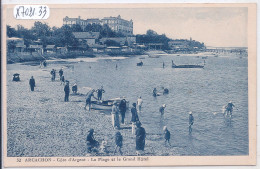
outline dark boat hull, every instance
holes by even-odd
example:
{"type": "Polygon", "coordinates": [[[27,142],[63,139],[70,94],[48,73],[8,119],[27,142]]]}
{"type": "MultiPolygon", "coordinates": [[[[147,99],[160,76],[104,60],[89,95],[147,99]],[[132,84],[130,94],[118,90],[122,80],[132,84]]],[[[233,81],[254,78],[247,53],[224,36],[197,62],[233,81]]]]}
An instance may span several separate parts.
{"type": "Polygon", "coordinates": [[[204,68],[204,66],[202,65],[172,65],[172,68],[204,68]]]}

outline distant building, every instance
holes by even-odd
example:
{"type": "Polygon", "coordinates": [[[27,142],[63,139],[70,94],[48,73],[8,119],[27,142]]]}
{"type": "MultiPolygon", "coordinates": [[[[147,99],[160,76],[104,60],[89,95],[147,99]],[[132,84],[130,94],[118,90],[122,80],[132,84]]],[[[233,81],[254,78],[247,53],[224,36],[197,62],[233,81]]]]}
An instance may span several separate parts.
{"type": "Polygon", "coordinates": [[[122,19],[120,15],[117,17],[106,17],[102,19],[102,23],[105,24],[107,24],[112,30],[116,32],[120,32],[126,35],[132,35],[133,33],[133,21],[131,20],[129,21],[122,19]]]}
{"type": "Polygon", "coordinates": [[[111,40],[116,42],[120,44],[122,46],[126,45],[127,46],[131,46],[136,43],[136,37],[132,36],[133,37],[122,37],[108,38],[104,38],[100,39],[100,41],[102,44],[106,44],[104,43],[108,40],[111,40]]]}
{"type": "Polygon", "coordinates": [[[67,25],[71,27],[72,25],[76,25],[76,24],[80,25],[83,30],[85,30],[85,27],[89,24],[98,24],[102,25],[107,24],[111,29],[112,30],[116,32],[120,32],[125,35],[132,35],[133,33],[133,21],[131,20],[129,21],[121,18],[120,14],[118,17],[106,17],[100,20],[99,18],[95,18],[87,19],[85,20],[80,18],[80,16],[77,18],[69,18],[67,15],[64,19],[63,17],[63,25],[67,25]]]}
{"type": "Polygon", "coordinates": [[[185,40],[172,40],[168,42],[168,45],[171,49],[179,51],[186,50],[189,48],[189,41],[185,40]]]}
{"type": "Polygon", "coordinates": [[[8,45],[8,48],[12,48],[13,49],[8,49],[9,51],[18,52],[23,52],[25,50],[26,46],[24,44],[24,40],[22,38],[12,37],[11,38],[7,38],[7,44],[13,43],[13,45],[8,45]]]}
{"type": "Polygon", "coordinates": [[[78,39],[80,41],[85,41],[87,45],[92,45],[96,43],[98,41],[100,34],[99,32],[73,32],[73,34],[77,40],[78,39]]]}

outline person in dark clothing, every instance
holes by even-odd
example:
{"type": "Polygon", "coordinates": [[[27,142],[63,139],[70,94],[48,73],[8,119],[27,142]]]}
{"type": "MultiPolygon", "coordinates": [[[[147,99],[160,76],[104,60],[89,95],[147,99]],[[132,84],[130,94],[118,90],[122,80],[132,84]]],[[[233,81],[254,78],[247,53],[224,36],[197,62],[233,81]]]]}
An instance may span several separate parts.
{"type": "Polygon", "coordinates": [[[63,75],[63,69],[62,67],[59,71],[60,81],[61,79],[61,78],[63,75]]]}
{"type": "Polygon", "coordinates": [[[91,108],[91,97],[93,96],[94,98],[94,95],[95,89],[94,89],[90,91],[89,92],[87,95],[86,99],[86,103],[84,108],[85,110],[88,104],[89,106],[89,112],[91,108]]]}
{"type": "Polygon", "coordinates": [[[96,146],[96,149],[99,145],[99,142],[95,140],[94,135],[94,129],[90,129],[89,132],[89,133],[86,140],[87,142],[87,149],[88,153],[91,153],[96,146]]]}
{"type": "Polygon", "coordinates": [[[145,146],[145,142],[146,132],[144,128],[142,127],[141,126],[141,122],[138,121],[136,124],[137,128],[136,131],[135,135],[136,133],[136,151],[137,155],[141,155],[140,152],[140,151],[144,151],[145,146]]]}
{"type": "Polygon", "coordinates": [[[33,91],[34,91],[35,84],[35,80],[32,75],[31,78],[29,81],[30,87],[32,92],[33,91]]]}
{"type": "Polygon", "coordinates": [[[115,140],[116,146],[114,152],[115,155],[117,148],[119,148],[119,152],[121,156],[122,155],[122,151],[121,150],[123,143],[123,138],[120,132],[118,131],[115,136],[115,140]]]}
{"type": "Polygon", "coordinates": [[[140,121],[139,120],[136,107],[136,103],[131,104],[134,106],[131,108],[132,118],[131,117],[132,126],[132,134],[135,134],[135,130],[136,122],[140,121]]]}
{"type": "Polygon", "coordinates": [[[192,126],[194,122],[194,118],[191,111],[190,113],[189,111],[189,133],[193,132],[192,131],[192,126]]]}
{"type": "Polygon", "coordinates": [[[77,84],[75,83],[72,87],[72,89],[73,93],[77,93],[77,84]]]}
{"type": "Polygon", "coordinates": [[[119,109],[121,116],[121,123],[124,124],[125,115],[127,107],[126,109],[126,100],[124,99],[122,99],[119,105],[119,109]]]}
{"type": "Polygon", "coordinates": [[[45,59],[43,62],[43,66],[46,67],[47,65],[47,63],[45,59]]]}
{"type": "Polygon", "coordinates": [[[100,89],[97,89],[97,99],[100,100],[102,99],[102,94],[105,93],[105,89],[104,91],[103,87],[102,85],[100,89]]]}
{"type": "Polygon", "coordinates": [[[228,115],[229,113],[230,117],[232,117],[233,107],[235,107],[233,103],[231,102],[233,101],[230,101],[225,108],[226,108],[226,114],[225,112],[226,116],[228,115]]]}
{"type": "Polygon", "coordinates": [[[171,146],[170,141],[170,136],[171,136],[169,131],[166,126],[164,126],[163,131],[164,132],[165,144],[166,146],[167,141],[170,146],[171,146]]]}
{"type": "Polygon", "coordinates": [[[69,101],[69,95],[70,91],[69,82],[67,81],[65,86],[64,87],[65,96],[64,101],[67,102],[69,101]]]}
{"type": "Polygon", "coordinates": [[[56,73],[56,72],[53,68],[51,72],[50,72],[52,76],[51,80],[54,81],[55,81],[56,73]]]}
{"type": "Polygon", "coordinates": [[[155,87],[153,90],[153,96],[156,97],[157,95],[157,89],[155,87]]]}

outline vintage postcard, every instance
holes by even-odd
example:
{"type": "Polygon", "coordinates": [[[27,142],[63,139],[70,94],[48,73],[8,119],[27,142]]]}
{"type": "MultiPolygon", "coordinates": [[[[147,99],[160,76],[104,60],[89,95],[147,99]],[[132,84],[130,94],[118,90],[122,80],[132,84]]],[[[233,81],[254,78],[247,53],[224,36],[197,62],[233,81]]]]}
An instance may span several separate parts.
{"type": "Polygon", "coordinates": [[[92,166],[149,166],[216,165],[256,165],[256,4],[150,4],[68,4],[64,5],[44,4],[31,5],[27,4],[3,5],[2,28],[3,33],[2,68],[3,75],[2,92],[3,133],[4,143],[4,167],[92,166]]]}

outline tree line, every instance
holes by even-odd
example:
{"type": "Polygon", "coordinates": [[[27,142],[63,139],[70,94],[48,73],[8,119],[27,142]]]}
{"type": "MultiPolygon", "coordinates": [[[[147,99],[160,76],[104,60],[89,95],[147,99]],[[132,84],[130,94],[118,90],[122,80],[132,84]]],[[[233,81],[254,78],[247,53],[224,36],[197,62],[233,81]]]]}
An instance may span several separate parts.
{"type": "MultiPolygon", "coordinates": [[[[72,25],[71,27],[67,25],[63,25],[63,26],[59,28],[57,27],[52,27],[48,26],[48,24],[37,21],[38,22],[35,22],[32,28],[28,29],[21,25],[17,25],[17,30],[13,28],[9,25],[7,25],[7,36],[10,37],[14,37],[23,38],[26,47],[29,47],[29,45],[34,44],[36,40],[38,42],[45,47],[48,45],[53,45],[61,47],[69,46],[76,47],[87,45],[77,40],[73,34],[73,32],[83,32],[83,30],[80,25],[72,25]]],[[[112,31],[110,27],[108,25],[90,24],[89,24],[85,27],[84,32],[100,32],[100,37],[98,38],[107,37],[120,37],[125,36],[121,33],[112,31]]]]}

